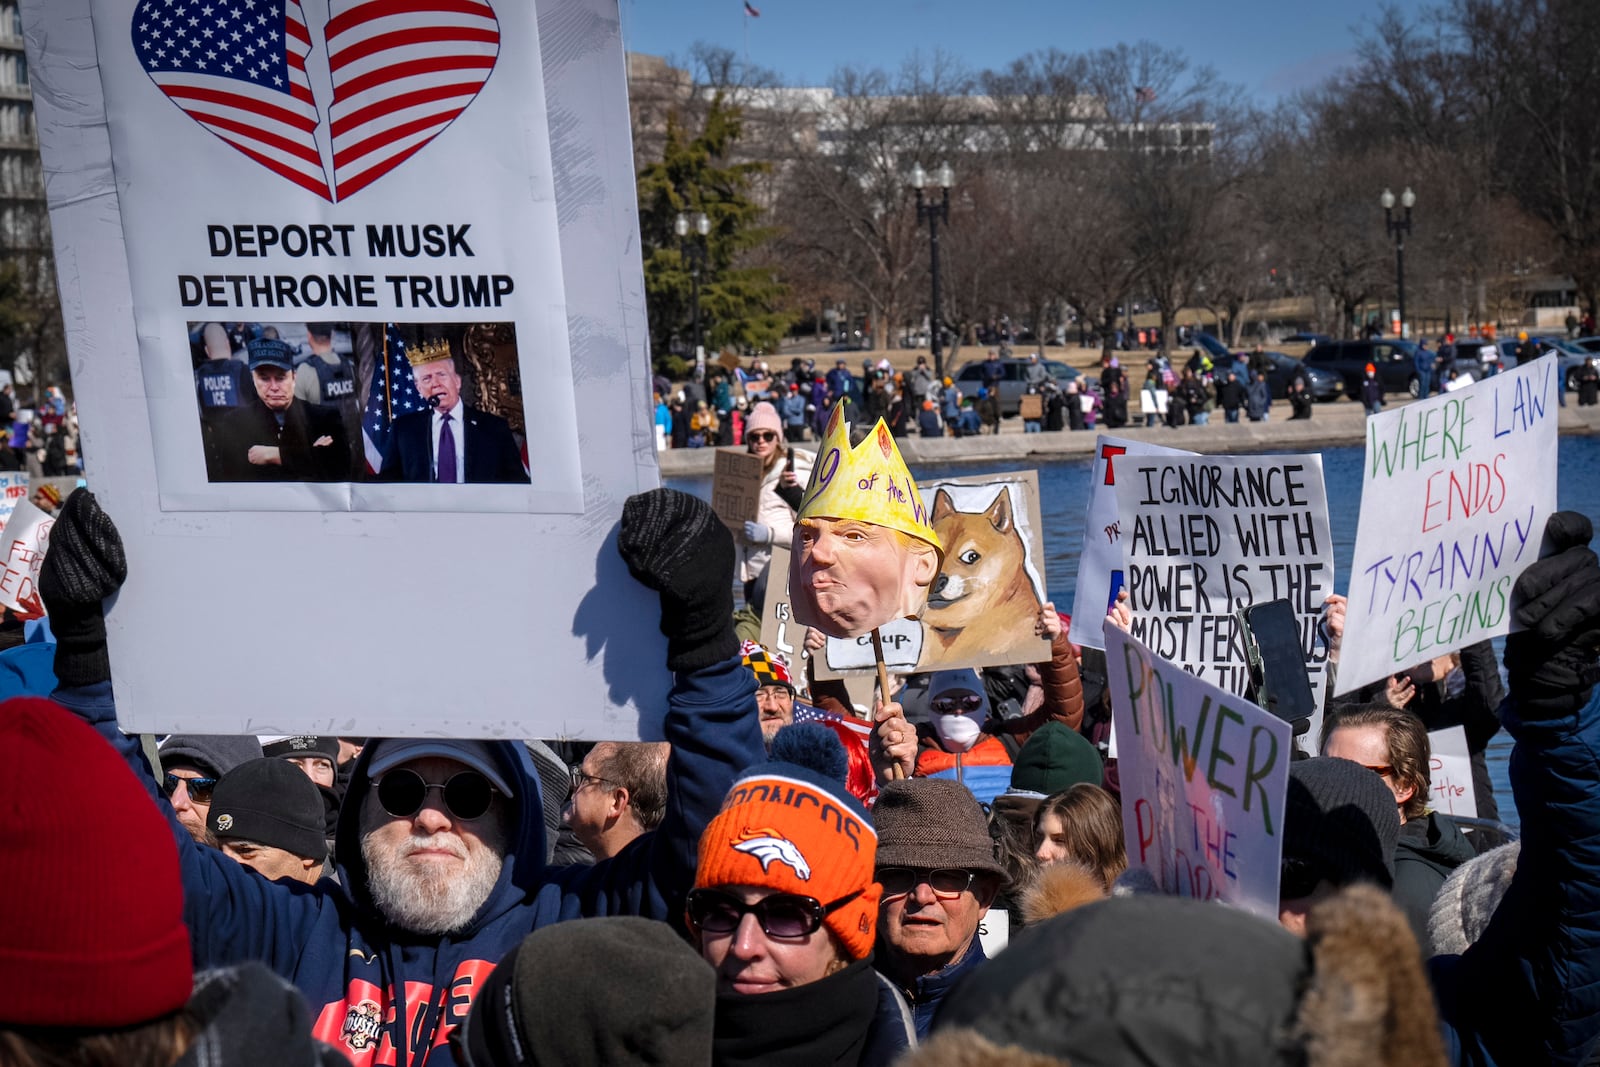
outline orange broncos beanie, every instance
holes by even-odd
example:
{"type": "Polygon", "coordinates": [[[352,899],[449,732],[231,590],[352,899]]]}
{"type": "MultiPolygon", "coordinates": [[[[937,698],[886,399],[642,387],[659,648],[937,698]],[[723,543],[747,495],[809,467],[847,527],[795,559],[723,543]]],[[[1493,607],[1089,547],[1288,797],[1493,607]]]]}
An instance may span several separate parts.
{"type": "MultiPolygon", "coordinates": [[[[811,897],[826,907],[857,893],[852,899],[827,915],[825,923],[852,959],[865,958],[872,949],[881,887],[874,882],[877,836],[865,807],[847,791],[844,782],[797,763],[770,762],[743,774],[730,789],[720,812],[701,835],[695,887],[756,886],[811,897]]],[[[792,732],[814,730],[813,726],[792,726],[780,731],[780,738],[792,732]]],[[[838,745],[830,733],[826,739],[838,745]]]]}

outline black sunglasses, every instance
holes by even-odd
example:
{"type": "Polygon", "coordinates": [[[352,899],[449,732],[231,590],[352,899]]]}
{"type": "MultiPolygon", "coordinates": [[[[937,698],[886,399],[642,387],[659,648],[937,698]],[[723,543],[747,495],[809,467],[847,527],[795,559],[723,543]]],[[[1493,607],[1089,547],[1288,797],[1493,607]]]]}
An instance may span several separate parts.
{"type": "Polygon", "coordinates": [[[380,804],[387,813],[400,819],[414,816],[422,807],[429,791],[437,789],[442,791],[445,806],[454,819],[469,820],[480,818],[487,812],[492,803],[495,791],[487,777],[474,770],[459,771],[443,783],[428,783],[415,771],[403,768],[387,772],[378,783],[376,792],[380,804]]]}
{"type": "Polygon", "coordinates": [[[937,899],[953,900],[970,888],[976,876],[975,872],[960,868],[925,869],[902,867],[884,867],[877,870],[877,880],[883,887],[883,901],[908,895],[923,883],[929,884],[937,899]]]}
{"type": "Polygon", "coordinates": [[[1323,880],[1322,872],[1311,862],[1297,857],[1283,856],[1280,866],[1280,883],[1279,894],[1280,900],[1304,898],[1311,895],[1323,880]]]}
{"type": "Polygon", "coordinates": [[[939,714],[967,713],[978,710],[982,706],[984,698],[977,694],[968,694],[961,697],[941,697],[930,701],[930,709],[939,714]]]}
{"type": "Polygon", "coordinates": [[[180,782],[185,785],[190,800],[196,803],[205,804],[211,802],[213,790],[219,779],[211,777],[182,778],[172,773],[166,773],[163,782],[163,791],[169,799],[174,794],[180,782]]]}
{"type": "Polygon", "coordinates": [[[689,892],[686,905],[689,924],[700,931],[721,934],[734,933],[746,914],[753,914],[762,930],[770,937],[785,939],[805,938],[819,930],[826,916],[860,896],[863,890],[857,890],[826,905],[809,896],[775,893],[750,905],[720,890],[703,888],[689,892]]]}

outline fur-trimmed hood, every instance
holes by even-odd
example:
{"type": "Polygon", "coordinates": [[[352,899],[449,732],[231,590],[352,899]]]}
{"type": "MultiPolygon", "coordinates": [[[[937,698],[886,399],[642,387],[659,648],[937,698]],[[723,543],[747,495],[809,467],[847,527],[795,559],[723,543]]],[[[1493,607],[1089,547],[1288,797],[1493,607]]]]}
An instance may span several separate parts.
{"type": "Polygon", "coordinates": [[[907,1062],[918,1067],[1103,1067],[1136,1061],[1149,1064],[1305,1065],[1309,1067],[1437,1067],[1445,1062],[1436,1014],[1417,948],[1404,916],[1376,889],[1357,886],[1313,908],[1304,942],[1264,919],[1215,904],[1148,896],[1109,899],[1075,908],[1026,931],[1005,952],[952,994],[941,1013],[934,1039],[907,1062]]]}
{"type": "Polygon", "coordinates": [[[1021,912],[1025,925],[1031,926],[1079,907],[1105,899],[1108,893],[1099,877],[1085,866],[1071,861],[1064,861],[1042,868],[1020,895],[1021,912]]]}

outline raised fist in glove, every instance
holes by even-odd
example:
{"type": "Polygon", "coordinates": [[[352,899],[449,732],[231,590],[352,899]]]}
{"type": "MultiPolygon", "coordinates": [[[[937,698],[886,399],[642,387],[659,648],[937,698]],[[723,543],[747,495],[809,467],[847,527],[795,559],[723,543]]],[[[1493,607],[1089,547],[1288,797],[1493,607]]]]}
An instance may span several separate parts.
{"type": "Polygon", "coordinates": [[[54,664],[58,680],[65,686],[82,686],[110,679],[102,602],[119,590],[128,572],[123,544],[115,527],[88,488],[78,488],[67,500],[50,531],[50,544],[40,573],[39,587],[57,643],[54,664]]]}
{"type": "Polygon", "coordinates": [[[660,594],[662,615],[660,627],[668,639],[668,668],[674,671],[696,671],[737,655],[739,643],[732,626],[735,549],[732,536],[705,501],[676,490],[662,488],[631,496],[624,505],[618,541],[619,552],[635,579],[660,594]]]}
{"type": "Polygon", "coordinates": [[[743,532],[745,543],[752,545],[765,545],[770,544],[772,537],[770,526],[751,520],[744,521],[743,532]]]}
{"type": "Polygon", "coordinates": [[[1514,620],[1525,629],[1508,635],[1505,656],[1512,698],[1525,715],[1548,716],[1571,714],[1587,702],[1600,674],[1600,560],[1588,545],[1594,532],[1589,518],[1574,512],[1558,512],[1551,516],[1544,531],[1551,553],[1527,568],[1516,582],[1512,596],[1514,620]]]}

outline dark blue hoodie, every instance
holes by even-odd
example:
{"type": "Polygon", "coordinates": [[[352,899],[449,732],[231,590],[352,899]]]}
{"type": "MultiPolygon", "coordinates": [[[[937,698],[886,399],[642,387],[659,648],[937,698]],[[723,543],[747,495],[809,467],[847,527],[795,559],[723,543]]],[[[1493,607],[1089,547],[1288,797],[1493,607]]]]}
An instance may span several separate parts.
{"type": "MultiPolygon", "coordinates": [[[[388,925],[371,901],[360,846],[360,812],[370,788],[363,755],[355,769],[340,817],[336,849],[340,882],[325,880],[314,886],[271,882],[214,850],[197,846],[163,803],[179,847],[195,963],[205,969],[258,959],[298,986],[311,1005],[314,1035],[348,1056],[352,1064],[448,1067],[456,1063],[448,1041],[492,968],[533,929],[569,918],[630,914],[677,922],[694,876],[699,834],[716,812],[738,772],[766,759],[754,699],[754,677],[737,657],[696,673],[676,675],[665,720],[666,739],[673,745],[668,767],[669,798],[661,828],[638,839],[614,859],[588,867],[546,868],[539,780],[525,745],[513,741],[490,742],[517,796],[500,880],[467,930],[448,936],[419,936],[388,925]]],[[[121,751],[157,799],[155,781],[135,739],[118,732],[110,683],[56,691],[54,698],[86,719],[121,751]]]]}

